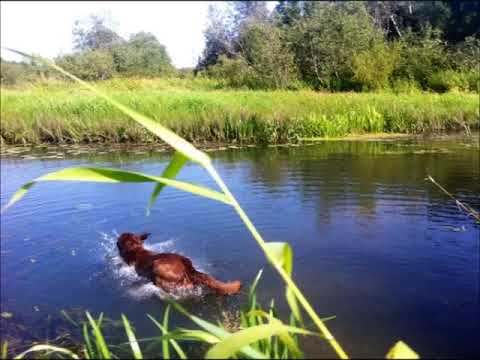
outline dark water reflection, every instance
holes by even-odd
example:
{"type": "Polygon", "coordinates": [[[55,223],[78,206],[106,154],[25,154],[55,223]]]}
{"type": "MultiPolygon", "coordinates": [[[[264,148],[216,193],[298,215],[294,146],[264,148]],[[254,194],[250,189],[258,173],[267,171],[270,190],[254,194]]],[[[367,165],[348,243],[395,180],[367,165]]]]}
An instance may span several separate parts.
{"type": "MultiPolygon", "coordinates": [[[[328,325],[350,354],[357,357],[382,357],[395,341],[402,338],[423,356],[471,356],[479,353],[479,225],[459,211],[453,202],[424,180],[428,173],[460,199],[480,209],[480,173],[478,140],[457,138],[442,140],[381,142],[328,142],[299,147],[252,148],[211,153],[216,167],[264,237],[271,241],[289,241],[294,249],[294,277],[321,316],[337,315],[328,325]]],[[[1,217],[1,299],[2,311],[42,332],[45,325],[42,319],[63,309],[82,308],[117,319],[122,311],[130,318],[142,336],[151,336],[157,332],[144,313],[161,316],[164,305],[155,290],[142,283],[117,262],[114,246],[115,231],[150,231],[153,235],[151,245],[158,250],[177,251],[189,256],[199,268],[225,279],[238,278],[248,283],[265,263],[255,244],[233,211],[226,206],[166,188],[149,218],[143,215],[153,185],[45,183],[35,188],[18,204],[1,217]]],[[[1,161],[1,200],[2,206],[21,184],[46,172],[75,165],[115,166],[159,175],[166,164],[164,155],[148,152],[128,155],[119,151],[108,154],[74,154],[61,150],[56,158],[46,159],[33,152],[28,155],[38,159],[19,159],[19,155],[7,154],[1,161]]],[[[225,298],[203,296],[184,301],[192,311],[211,318],[220,317],[222,311],[234,311],[245,300],[244,296],[225,298]]],[[[266,303],[272,296],[281,300],[283,293],[280,279],[267,268],[259,291],[266,303]]],[[[189,165],[180,174],[179,179],[214,186],[206,173],[195,165],[189,165]]],[[[305,341],[308,356],[331,356],[330,349],[320,342],[305,341]]],[[[2,319],[2,335],[9,331],[7,320],[2,319]]],[[[174,316],[176,324],[190,325],[183,318],[174,316]]]]}

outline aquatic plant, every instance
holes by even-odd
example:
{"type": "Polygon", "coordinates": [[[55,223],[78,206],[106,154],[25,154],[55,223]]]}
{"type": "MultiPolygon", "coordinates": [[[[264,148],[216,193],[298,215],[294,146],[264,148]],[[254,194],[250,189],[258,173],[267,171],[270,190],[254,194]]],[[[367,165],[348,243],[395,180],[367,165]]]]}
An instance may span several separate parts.
{"type": "MultiPolygon", "coordinates": [[[[138,123],[175,149],[175,154],[161,177],[115,169],[74,167],[50,173],[29,182],[20,188],[12,197],[2,210],[4,211],[18,201],[39,181],[86,181],[109,182],[156,182],[157,184],[151,196],[147,209],[153,205],[164,185],[172,186],[178,189],[221,202],[233,207],[263,252],[267,259],[286,284],[285,293],[286,299],[294,319],[302,324],[302,308],[314,323],[320,336],[328,343],[340,358],[349,357],[292,279],[293,261],[293,251],[287,242],[266,242],[262,237],[214,167],[208,154],[196,148],[190,143],[159,123],[114,99],[90,84],[79,79],[48,60],[35,57],[34,59],[45,63],[83,86],[112,106],[138,123]],[[219,187],[221,192],[173,179],[188,160],[203,167],[219,187]]],[[[291,347],[294,342],[290,334],[298,334],[313,335],[313,332],[297,327],[287,326],[267,314],[268,324],[259,323],[251,324],[246,328],[234,333],[230,333],[220,328],[211,326],[211,324],[200,318],[187,312],[178,303],[173,303],[176,309],[187,316],[200,327],[217,337],[218,341],[207,353],[207,357],[232,356],[239,352],[252,358],[265,357],[260,353],[251,348],[250,344],[277,334],[286,345],[291,347]]],[[[86,314],[97,342],[97,354],[106,358],[110,356],[98,325],[91,316],[86,314]]],[[[127,334],[135,356],[141,355],[136,341],[126,319],[124,318],[127,334]]],[[[398,342],[388,354],[392,356],[405,355],[403,343],[398,342]]],[[[17,54],[32,58],[32,56],[12,49],[17,54]]],[[[265,317],[263,313],[254,312],[256,316],[265,317]]]]}

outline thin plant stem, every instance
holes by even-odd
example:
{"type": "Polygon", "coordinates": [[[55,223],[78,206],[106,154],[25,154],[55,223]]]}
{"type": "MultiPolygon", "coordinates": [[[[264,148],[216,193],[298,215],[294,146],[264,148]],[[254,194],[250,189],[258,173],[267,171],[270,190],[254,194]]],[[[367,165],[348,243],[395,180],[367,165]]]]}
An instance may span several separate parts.
{"type": "Polygon", "coordinates": [[[268,250],[265,242],[262,237],[241,207],[222,179],[213,166],[209,163],[207,170],[223,192],[229,199],[232,205],[264,253],[266,257],[281,276],[287,285],[293,292],[305,310],[316,324],[320,331],[341,359],[348,359],[348,356],[322,321],[318,316],[310,304],[288,274],[286,272],[275,260],[268,250]]]}
{"type": "Polygon", "coordinates": [[[452,199],[456,202],[457,206],[465,211],[479,222],[480,222],[480,214],[474,209],[469,205],[463,203],[454,197],[454,196],[438,183],[434,180],[432,176],[428,175],[426,179],[430,181],[435,185],[443,192],[452,199]]]}

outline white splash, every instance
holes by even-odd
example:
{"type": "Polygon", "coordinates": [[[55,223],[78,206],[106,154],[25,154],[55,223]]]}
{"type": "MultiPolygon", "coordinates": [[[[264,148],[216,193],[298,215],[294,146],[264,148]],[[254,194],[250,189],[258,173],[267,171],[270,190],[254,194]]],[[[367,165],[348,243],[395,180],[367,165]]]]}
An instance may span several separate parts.
{"type": "MultiPolygon", "coordinates": [[[[111,233],[99,232],[102,240],[100,243],[104,251],[107,264],[107,270],[125,291],[128,296],[136,300],[141,300],[153,297],[157,297],[161,299],[171,298],[178,300],[194,297],[198,297],[202,296],[204,292],[202,287],[194,287],[193,289],[181,288],[176,289],[173,293],[167,293],[152,283],[147,279],[139,276],[136,272],[133,266],[128,266],[119,255],[116,244],[119,234],[114,229],[111,233]]],[[[158,252],[170,252],[181,253],[175,250],[173,238],[163,242],[144,245],[146,249],[158,252]]]]}

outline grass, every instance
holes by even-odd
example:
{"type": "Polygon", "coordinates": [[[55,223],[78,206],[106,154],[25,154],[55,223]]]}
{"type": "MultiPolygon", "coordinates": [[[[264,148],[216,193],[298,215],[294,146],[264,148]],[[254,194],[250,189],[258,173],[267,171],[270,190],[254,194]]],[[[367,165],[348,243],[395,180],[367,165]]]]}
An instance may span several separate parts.
{"type": "MultiPolygon", "coordinates": [[[[147,315],[159,331],[158,335],[147,338],[137,338],[134,328],[126,316],[122,315],[122,323],[126,341],[113,343],[106,340],[111,338],[109,331],[103,328],[106,319],[102,313],[97,319],[87,311],[84,318],[76,321],[72,320],[66,312],[62,315],[69,318],[75,330],[82,333],[82,339],[75,349],[59,346],[53,343],[41,344],[36,344],[20,354],[15,354],[9,349],[7,341],[2,344],[2,358],[13,357],[22,358],[34,354],[49,358],[63,354],[71,358],[101,359],[132,357],[136,359],[141,359],[145,356],[157,356],[161,355],[147,352],[154,347],[161,349],[162,358],[167,359],[172,357],[185,359],[188,355],[185,344],[189,342],[199,342],[213,345],[205,355],[209,358],[222,358],[237,355],[260,358],[298,358],[304,356],[299,347],[299,336],[320,336],[313,332],[300,328],[300,324],[291,313],[288,324],[283,323],[279,318],[273,300],[265,311],[257,299],[256,288],[261,276],[261,270],[249,288],[247,300],[233,320],[227,320],[216,319],[217,323],[209,322],[190,314],[180,304],[173,302],[165,307],[163,319],[161,322],[151,316],[147,315]],[[179,312],[191,319],[198,327],[194,329],[169,329],[169,315],[172,305],[179,312]],[[258,329],[263,332],[258,339],[258,335],[252,340],[248,339],[251,333],[257,333],[258,329]],[[284,332],[287,329],[297,335],[290,335],[284,332]],[[232,332],[232,326],[237,330],[232,332]],[[228,338],[227,342],[220,341],[228,338]]],[[[331,317],[323,320],[329,320],[335,317],[331,317]]]]}
{"type": "MultiPolygon", "coordinates": [[[[168,127],[183,138],[195,143],[210,142],[235,143],[281,143],[294,142],[302,138],[337,137],[352,135],[382,133],[419,133],[479,127],[479,103],[478,94],[453,92],[442,94],[422,92],[410,94],[378,93],[319,93],[307,90],[295,91],[244,91],[219,89],[214,81],[206,79],[116,79],[93,84],[117,101],[168,127]]],[[[107,102],[73,83],[58,81],[15,88],[1,88],[1,141],[8,144],[127,142],[145,143],[158,141],[154,134],[130,120],[129,116],[116,109],[107,102]]]]}

